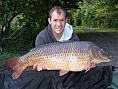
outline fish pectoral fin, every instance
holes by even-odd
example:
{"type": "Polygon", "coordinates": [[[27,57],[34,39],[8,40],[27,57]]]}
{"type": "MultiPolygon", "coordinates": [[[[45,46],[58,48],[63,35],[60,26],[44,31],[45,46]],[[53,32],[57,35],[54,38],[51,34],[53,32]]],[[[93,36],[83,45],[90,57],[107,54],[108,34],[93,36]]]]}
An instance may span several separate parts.
{"type": "Polygon", "coordinates": [[[60,76],[62,76],[69,72],[68,70],[60,70],[59,75],[60,76]]]}
{"type": "Polygon", "coordinates": [[[96,67],[96,61],[94,60],[90,61],[89,61],[86,66],[85,68],[86,72],[85,73],[87,72],[92,68],[96,67]]]}

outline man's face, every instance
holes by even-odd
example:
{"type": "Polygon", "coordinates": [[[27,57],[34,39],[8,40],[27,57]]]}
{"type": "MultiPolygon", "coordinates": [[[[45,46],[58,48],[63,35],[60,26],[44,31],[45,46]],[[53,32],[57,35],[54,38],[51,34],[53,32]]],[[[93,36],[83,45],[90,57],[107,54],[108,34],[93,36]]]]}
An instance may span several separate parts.
{"type": "Polygon", "coordinates": [[[54,35],[56,38],[61,36],[65,27],[66,19],[64,12],[62,10],[62,13],[58,14],[57,11],[54,11],[52,14],[51,20],[49,17],[48,20],[49,24],[51,24],[52,31],[54,35]]]}

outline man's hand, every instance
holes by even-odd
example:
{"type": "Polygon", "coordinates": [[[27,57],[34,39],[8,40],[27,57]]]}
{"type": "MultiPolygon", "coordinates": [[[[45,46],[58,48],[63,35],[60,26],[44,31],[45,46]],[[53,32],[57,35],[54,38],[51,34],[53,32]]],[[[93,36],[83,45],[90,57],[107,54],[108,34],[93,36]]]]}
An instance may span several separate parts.
{"type": "Polygon", "coordinates": [[[45,69],[45,66],[43,64],[39,63],[35,63],[33,66],[33,70],[36,69],[37,71],[41,71],[45,69]]]}

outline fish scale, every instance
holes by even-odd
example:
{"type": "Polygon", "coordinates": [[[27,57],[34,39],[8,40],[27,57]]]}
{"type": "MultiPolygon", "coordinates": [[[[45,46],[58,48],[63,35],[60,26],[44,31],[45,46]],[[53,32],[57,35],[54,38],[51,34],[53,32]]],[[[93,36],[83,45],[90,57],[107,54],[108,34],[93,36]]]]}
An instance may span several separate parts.
{"type": "MultiPolygon", "coordinates": [[[[61,43],[60,42],[57,46],[57,43],[49,45],[44,47],[36,48],[36,50],[30,52],[32,53],[29,53],[33,55],[33,56],[29,57],[26,57],[29,59],[25,59],[29,61],[29,64],[31,59],[31,61],[34,60],[34,57],[33,53],[34,54],[39,56],[35,56],[35,58],[36,62],[40,61],[38,62],[41,63],[45,65],[47,69],[57,70],[60,69],[64,69],[66,67],[68,70],[71,69],[71,71],[78,71],[79,69],[78,70],[73,68],[72,70],[72,67],[78,68],[77,67],[81,64],[83,64],[83,61],[85,66],[90,59],[89,56],[90,58],[90,54],[86,53],[89,52],[89,48],[90,44],[89,46],[90,43],[86,44],[83,42],[81,42],[78,46],[77,44],[79,43],[75,42],[65,42],[65,44],[61,43]],[[70,65],[72,66],[70,66],[66,65],[68,63],[70,65]],[[75,57],[75,55],[77,52],[78,54],[75,57]],[[73,52],[73,56],[69,56],[72,55],[73,52]],[[86,49],[83,48],[86,47],[86,49]],[[57,67],[54,66],[57,65],[57,67]],[[83,59],[85,60],[80,60],[83,59]],[[79,59],[79,63],[78,61],[79,59]]],[[[25,56],[27,56],[26,54],[25,56]]]]}

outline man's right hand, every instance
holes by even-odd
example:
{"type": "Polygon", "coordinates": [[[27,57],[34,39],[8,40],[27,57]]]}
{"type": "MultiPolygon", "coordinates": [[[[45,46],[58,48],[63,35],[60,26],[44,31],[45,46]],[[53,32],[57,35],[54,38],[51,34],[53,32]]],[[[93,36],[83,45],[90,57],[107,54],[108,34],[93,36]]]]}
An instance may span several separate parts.
{"type": "Polygon", "coordinates": [[[43,64],[39,63],[35,63],[33,66],[33,70],[36,69],[37,71],[41,71],[45,69],[45,66],[43,64]]]}

